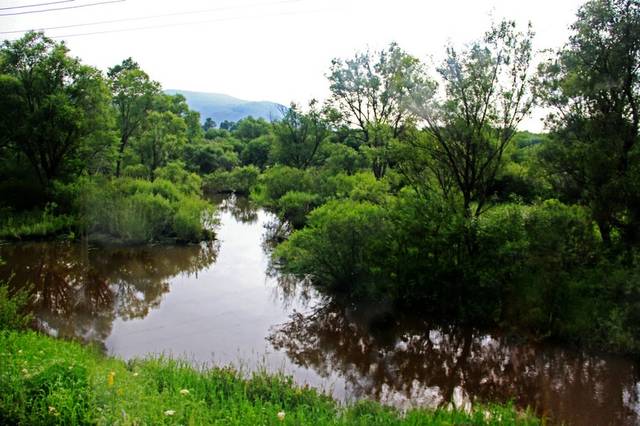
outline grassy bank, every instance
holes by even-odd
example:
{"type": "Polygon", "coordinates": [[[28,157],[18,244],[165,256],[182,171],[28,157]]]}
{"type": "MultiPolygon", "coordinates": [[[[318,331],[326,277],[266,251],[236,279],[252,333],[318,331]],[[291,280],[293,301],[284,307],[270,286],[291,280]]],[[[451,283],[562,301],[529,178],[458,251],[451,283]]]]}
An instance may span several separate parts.
{"type": "Polygon", "coordinates": [[[198,371],[183,362],[166,359],[152,359],[127,362],[103,356],[77,343],[61,341],[33,332],[2,331],[0,338],[0,424],[122,424],[126,425],[155,424],[236,424],[259,425],[278,424],[301,425],[367,425],[540,424],[537,420],[507,407],[498,406],[484,407],[470,414],[444,410],[432,411],[416,410],[403,414],[368,401],[344,408],[314,390],[295,386],[290,379],[280,375],[257,373],[248,378],[231,368],[216,368],[198,371]]]}

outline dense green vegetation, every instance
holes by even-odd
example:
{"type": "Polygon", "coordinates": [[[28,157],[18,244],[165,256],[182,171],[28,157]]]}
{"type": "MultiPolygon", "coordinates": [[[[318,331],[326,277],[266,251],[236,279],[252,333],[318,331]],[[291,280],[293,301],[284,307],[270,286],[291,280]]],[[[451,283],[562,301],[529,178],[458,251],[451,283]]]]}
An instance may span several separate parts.
{"type": "MultiPolygon", "coordinates": [[[[514,22],[503,20],[462,50],[449,45],[443,62],[434,72],[395,44],[379,52],[366,51],[331,62],[328,75],[331,97],[322,105],[313,100],[306,108],[293,104],[274,122],[250,117],[218,125],[189,109],[182,95],[168,95],[130,58],[103,73],[69,56],[65,45],[33,32],[0,47],[0,239],[89,236],[98,240],[126,242],[195,241],[210,237],[211,208],[202,198],[203,191],[249,194],[253,200],[277,214],[283,225],[275,237],[274,261],[282,272],[309,279],[321,291],[357,302],[365,299],[413,309],[440,321],[500,328],[536,339],[557,339],[600,350],[640,354],[640,147],[640,2],[636,0],[590,0],[580,8],[568,42],[534,68],[533,29],[519,30],[514,22]],[[548,109],[547,134],[534,134],[518,130],[536,103],[548,109]]],[[[1,376],[10,392],[3,396],[7,417],[27,421],[57,414],[110,421],[135,413],[152,422],[164,420],[163,410],[176,410],[183,420],[238,419],[238,409],[257,422],[275,422],[274,413],[283,408],[292,423],[370,423],[373,413],[382,422],[419,423],[457,414],[410,414],[403,420],[377,406],[364,404],[342,412],[330,401],[263,375],[245,382],[234,371],[218,370],[200,374],[168,360],[127,364],[97,357],[85,349],[33,334],[2,333],[6,369],[23,368],[18,349],[68,352],[68,359],[47,357],[37,383],[18,373],[1,376]],[[64,406],[66,386],[52,392],[52,401],[27,403],[32,388],[59,377],[85,406],[64,406]],[[174,391],[183,386],[203,398],[197,389],[221,389],[202,411],[174,391]],[[104,382],[112,371],[138,396],[136,409],[104,382]],[[253,385],[270,397],[254,396],[253,385]]]]}
{"type": "Polygon", "coordinates": [[[0,50],[0,85],[2,114],[0,144],[0,239],[42,238],[61,235],[73,238],[81,235],[130,243],[164,240],[195,241],[209,237],[210,206],[201,198],[201,181],[193,162],[188,169],[181,161],[189,156],[186,146],[196,149],[204,139],[198,114],[188,109],[184,97],[163,95],[157,84],[130,58],[110,69],[106,75],[70,56],[63,43],[57,43],[41,34],[33,32],[14,42],[5,42],[0,50]]]}
{"type": "Polygon", "coordinates": [[[126,362],[101,355],[97,350],[72,342],[57,340],[34,332],[20,331],[29,320],[20,314],[25,302],[24,294],[8,298],[6,284],[0,286],[0,423],[38,425],[61,424],[223,424],[253,425],[257,424],[324,425],[437,425],[461,424],[480,425],[503,424],[535,425],[540,422],[528,413],[520,412],[509,406],[480,406],[468,413],[455,410],[412,410],[402,414],[373,402],[363,402],[343,408],[329,397],[313,389],[295,385],[290,377],[261,371],[247,375],[233,367],[202,369],[195,369],[185,362],[164,358],[158,358],[126,362]]]}

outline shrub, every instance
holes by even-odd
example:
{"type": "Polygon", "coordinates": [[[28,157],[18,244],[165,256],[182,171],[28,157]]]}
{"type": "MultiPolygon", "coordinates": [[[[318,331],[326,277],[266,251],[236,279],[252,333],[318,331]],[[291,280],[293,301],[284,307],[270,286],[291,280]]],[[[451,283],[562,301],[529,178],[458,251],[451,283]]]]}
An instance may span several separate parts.
{"type": "Polygon", "coordinates": [[[295,228],[300,228],[306,223],[306,217],[314,208],[318,206],[320,198],[318,195],[304,192],[293,191],[289,191],[278,200],[278,206],[280,217],[287,221],[295,228]]]}
{"type": "Polygon", "coordinates": [[[314,178],[312,172],[287,166],[275,166],[266,170],[258,179],[258,184],[252,194],[253,199],[263,205],[269,207],[277,207],[277,201],[289,191],[308,192],[313,192],[314,182],[314,178]]]}
{"type": "Polygon", "coordinates": [[[368,202],[358,202],[350,200],[342,200],[329,202],[312,211],[308,218],[308,222],[306,227],[293,233],[290,238],[277,248],[275,255],[283,260],[285,271],[300,275],[310,274],[316,283],[334,290],[347,292],[352,294],[373,295],[381,291],[379,285],[385,281],[383,264],[389,248],[388,243],[389,230],[384,208],[368,202]]]}
{"type": "Polygon", "coordinates": [[[124,178],[113,180],[86,179],[83,184],[83,194],[77,201],[77,210],[81,212],[83,227],[90,237],[101,239],[106,238],[128,243],[144,243],[169,238],[184,241],[197,241],[210,235],[204,224],[211,210],[207,202],[199,197],[196,187],[201,182],[188,173],[169,167],[160,170],[159,177],[152,182],[144,180],[124,178]]]}
{"type": "Polygon", "coordinates": [[[233,192],[239,194],[248,194],[255,185],[258,179],[259,174],[259,170],[256,166],[251,165],[237,168],[230,171],[217,171],[205,176],[204,185],[205,190],[218,193],[224,193],[233,192]]]}

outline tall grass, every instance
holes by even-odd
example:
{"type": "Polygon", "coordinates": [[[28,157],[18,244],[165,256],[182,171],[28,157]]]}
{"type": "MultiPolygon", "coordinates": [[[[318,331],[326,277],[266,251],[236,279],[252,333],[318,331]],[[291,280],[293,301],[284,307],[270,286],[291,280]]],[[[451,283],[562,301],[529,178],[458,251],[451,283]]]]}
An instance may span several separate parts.
{"type": "Polygon", "coordinates": [[[49,203],[44,210],[38,210],[22,212],[17,213],[9,210],[0,210],[0,240],[40,239],[63,234],[68,234],[73,235],[73,229],[75,229],[76,221],[73,217],[68,215],[55,213],[55,206],[49,203]]]}

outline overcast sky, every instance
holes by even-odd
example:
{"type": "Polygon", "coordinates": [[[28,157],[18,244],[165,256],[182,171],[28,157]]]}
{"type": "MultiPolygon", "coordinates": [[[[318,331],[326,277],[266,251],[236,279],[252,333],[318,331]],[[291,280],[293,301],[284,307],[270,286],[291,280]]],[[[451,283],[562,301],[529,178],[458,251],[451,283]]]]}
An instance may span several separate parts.
{"type": "MultiPolygon", "coordinates": [[[[557,48],[567,40],[570,25],[582,0],[446,0],[442,1],[394,0],[187,0],[173,1],[129,0],[87,7],[76,7],[106,0],[68,0],[40,8],[75,7],[71,9],[0,17],[0,32],[68,26],[45,31],[49,36],[59,36],[66,41],[73,55],[103,70],[131,56],[156,80],[166,88],[223,93],[249,100],[268,100],[287,104],[291,101],[305,102],[312,98],[325,99],[329,88],[325,76],[332,58],[350,56],[357,50],[383,48],[394,40],[404,49],[432,64],[439,63],[448,42],[461,46],[481,36],[493,20],[504,17],[514,19],[523,26],[530,20],[536,32],[535,49],[557,48]]],[[[10,7],[52,2],[57,0],[0,0],[0,15],[34,10],[33,8],[1,9],[10,7]]],[[[532,130],[541,130],[538,113],[523,126],[532,130]]],[[[17,38],[21,33],[5,34],[0,37],[17,38]]]]}

